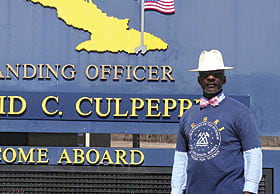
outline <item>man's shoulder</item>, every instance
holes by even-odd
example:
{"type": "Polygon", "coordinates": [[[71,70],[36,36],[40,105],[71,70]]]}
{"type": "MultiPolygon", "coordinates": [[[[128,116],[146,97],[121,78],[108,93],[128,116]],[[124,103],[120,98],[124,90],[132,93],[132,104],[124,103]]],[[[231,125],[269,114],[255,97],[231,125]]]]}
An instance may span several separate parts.
{"type": "Polygon", "coordinates": [[[186,112],[183,113],[187,114],[185,113],[190,114],[195,114],[201,110],[200,107],[199,103],[193,103],[191,107],[192,108],[190,108],[184,111],[186,112]]]}
{"type": "Polygon", "coordinates": [[[245,112],[249,113],[250,111],[249,107],[248,107],[244,104],[232,97],[228,96],[226,96],[225,101],[226,108],[230,109],[231,111],[238,112],[245,112]]]}
{"type": "Polygon", "coordinates": [[[182,116],[181,121],[191,117],[194,115],[198,115],[200,111],[200,108],[199,104],[193,104],[191,108],[186,110],[185,111],[183,115],[182,116]]]}

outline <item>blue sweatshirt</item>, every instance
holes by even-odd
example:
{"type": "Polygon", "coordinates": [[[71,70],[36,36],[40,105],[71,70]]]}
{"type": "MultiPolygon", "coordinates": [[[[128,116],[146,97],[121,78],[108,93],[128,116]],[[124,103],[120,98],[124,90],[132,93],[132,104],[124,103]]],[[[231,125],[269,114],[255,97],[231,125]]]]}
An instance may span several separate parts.
{"type": "Polygon", "coordinates": [[[191,109],[186,111],[181,119],[179,132],[177,137],[177,141],[175,158],[173,170],[179,175],[172,175],[172,193],[181,193],[182,188],[186,188],[188,194],[220,194],[224,193],[233,194],[241,194],[245,191],[256,192],[261,174],[261,161],[257,164],[252,164],[257,167],[257,172],[252,172],[251,157],[250,153],[257,151],[258,158],[261,159],[260,143],[254,118],[250,110],[244,105],[230,97],[226,97],[223,93],[219,95],[220,102],[219,106],[214,107],[209,105],[205,108],[201,109],[199,105],[194,105],[191,109]],[[248,173],[244,174],[244,169],[247,170],[247,163],[243,153],[249,152],[249,166],[248,173]],[[179,191],[176,181],[180,179],[186,181],[179,191]],[[250,175],[249,180],[245,180],[247,175],[250,175]],[[180,175],[180,171],[187,171],[180,175]],[[181,169],[176,169],[181,164],[181,169]]]}

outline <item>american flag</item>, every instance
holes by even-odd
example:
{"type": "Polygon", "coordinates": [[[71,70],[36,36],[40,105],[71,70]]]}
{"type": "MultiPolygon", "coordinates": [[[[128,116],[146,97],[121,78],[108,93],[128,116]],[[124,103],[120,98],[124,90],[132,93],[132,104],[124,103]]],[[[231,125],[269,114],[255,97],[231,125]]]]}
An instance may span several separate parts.
{"type": "Polygon", "coordinates": [[[144,9],[147,10],[155,10],[166,14],[170,14],[175,12],[175,7],[174,0],[144,0],[144,9]]]}

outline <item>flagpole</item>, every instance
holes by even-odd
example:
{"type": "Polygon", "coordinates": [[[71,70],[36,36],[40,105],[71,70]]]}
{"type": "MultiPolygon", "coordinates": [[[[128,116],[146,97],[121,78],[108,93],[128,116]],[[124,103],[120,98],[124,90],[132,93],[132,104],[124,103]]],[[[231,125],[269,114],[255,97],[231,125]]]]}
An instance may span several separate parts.
{"type": "Polygon", "coordinates": [[[141,45],[143,48],[144,44],[144,18],[145,20],[144,13],[144,0],[140,0],[142,1],[141,4],[141,45]]]}
{"type": "Polygon", "coordinates": [[[144,18],[145,20],[144,16],[145,12],[144,11],[144,0],[141,0],[141,25],[140,40],[141,38],[140,43],[141,44],[137,47],[135,49],[136,54],[139,54],[137,53],[141,52],[141,54],[145,54],[147,50],[147,48],[144,44],[144,18]]]}

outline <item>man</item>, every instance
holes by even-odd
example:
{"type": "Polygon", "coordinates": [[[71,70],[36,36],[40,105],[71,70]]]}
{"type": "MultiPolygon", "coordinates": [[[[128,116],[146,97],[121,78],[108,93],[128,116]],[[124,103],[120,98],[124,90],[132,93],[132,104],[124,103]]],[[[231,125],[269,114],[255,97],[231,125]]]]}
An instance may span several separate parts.
{"type": "Polygon", "coordinates": [[[262,155],[261,148],[254,118],[252,113],[247,107],[223,93],[222,87],[226,82],[226,77],[223,71],[234,67],[225,67],[221,53],[218,50],[202,51],[199,60],[198,69],[191,70],[199,73],[198,81],[203,91],[203,96],[200,100],[200,105],[194,105],[191,109],[186,111],[180,121],[180,128],[178,134],[172,174],[172,194],[186,193],[187,194],[244,194],[257,193],[258,189],[258,185],[262,174],[262,155]]]}

